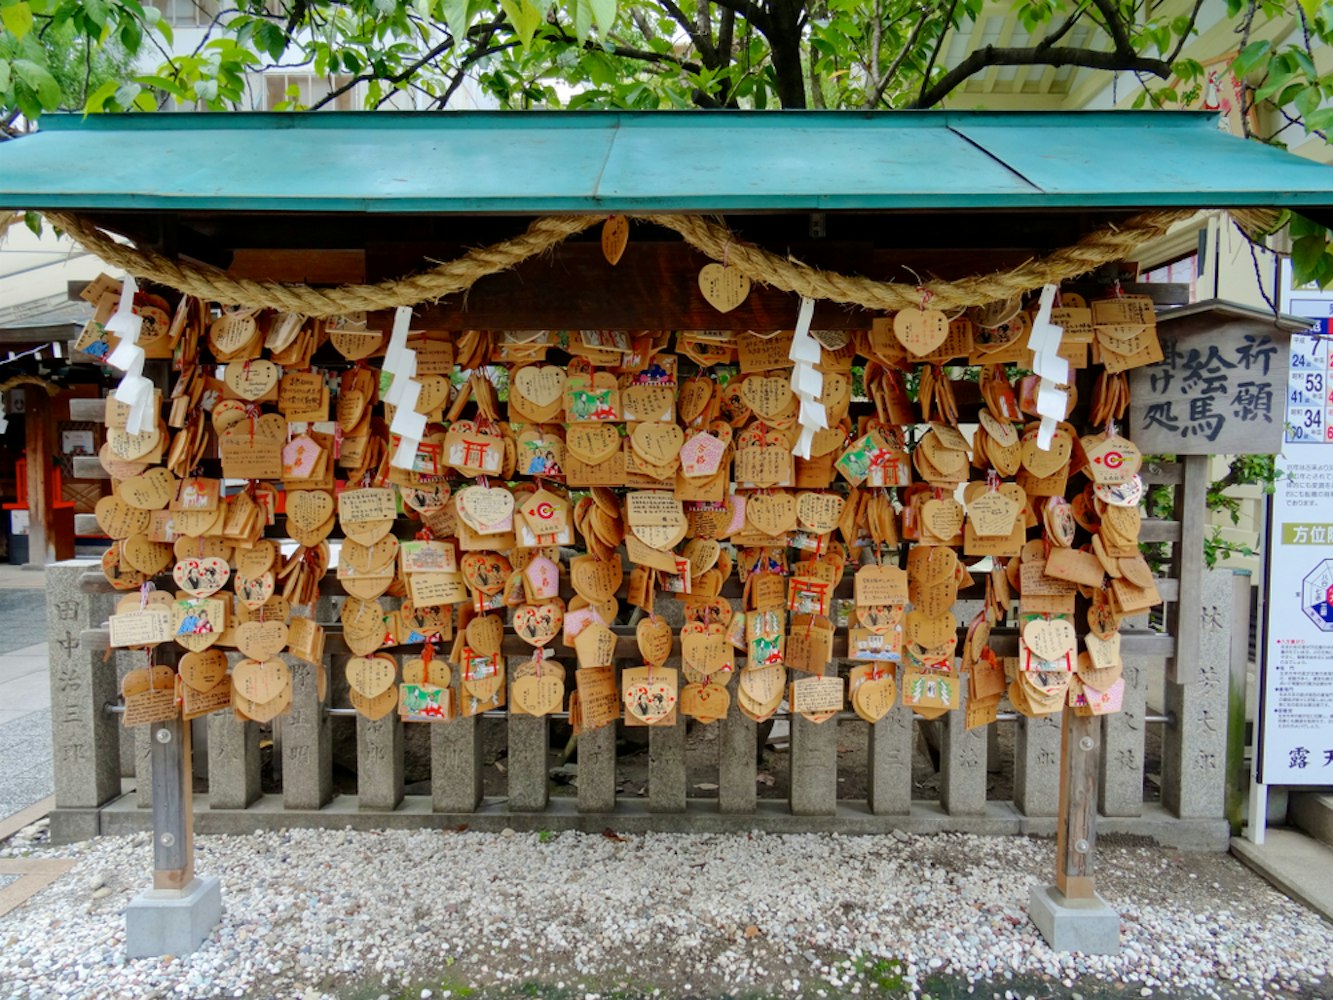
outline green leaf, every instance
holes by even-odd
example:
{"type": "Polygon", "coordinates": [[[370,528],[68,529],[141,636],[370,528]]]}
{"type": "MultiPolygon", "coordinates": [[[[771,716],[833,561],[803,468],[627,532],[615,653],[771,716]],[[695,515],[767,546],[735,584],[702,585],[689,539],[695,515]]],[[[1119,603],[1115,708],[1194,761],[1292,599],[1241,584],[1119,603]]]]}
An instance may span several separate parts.
{"type": "Polygon", "coordinates": [[[1307,52],[1299,48],[1291,48],[1291,54],[1299,69],[1308,77],[1313,81],[1317,80],[1319,75],[1316,67],[1313,61],[1307,52]]]}
{"type": "Polygon", "coordinates": [[[470,21],[468,0],[442,0],[441,7],[446,23],[451,35],[456,39],[461,39],[466,33],[470,21]]]}
{"type": "Polygon", "coordinates": [[[1260,40],[1249,44],[1232,62],[1232,72],[1238,80],[1247,76],[1259,66],[1270,51],[1271,43],[1267,40],[1260,40]]]}
{"type": "Polygon", "coordinates": [[[43,229],[43,222],[42,217],[39,212],[29,210],[24,212],[24,222],[26,227],[36,236],[41,237],[43,229]]]}
{"type": "Polygon", "coordinates": [[[599,32],[605,34],[610,31],[615,20],[617,9],[616,0],[588,0],[591,11],[593,21],[599,32]]]}
{"type": "Polygon", "coordinates": [[[542,16],[541,11],[529,0],[499,0],[500,6],[509,20],[524,47],[529,47],[542,16]]]}
{"type": "Polygon", "coordinates": [[[122,21],[118,33],[119,41],[126,51],[132,54],[138,53],[142,42],[142,30],[137,20],[130,18],[122,21]]]}
{"type": "Polygon", "coordinates": [[[1312,19],[1316,17],[1322,5],[1322,0],[1299,0],[1301,6],[1307,17],[1312,19]]]}
{"type": "Polygon", "coordinates": [[[1318,109],[1322,101],[1322,96],[1317,86],[1303,86],[1294,96],[1293,103],[1302,118],[1307,118],[1318,109]]]}
{"type": "Polygon", "coordinates": [[[1291,239],[1295,240],[1305,236],[1320,235],[1326,231],[1325,227],[1302,215],[1294,212],[1290,214],[1289,233],[1291,239]]]}
{"type": "Polygon", "coordinates": [[[1292,241],[1292,258],[1295,280],[1299,283],[1304,283],[1310,280],[1327,248],[1326,234],[1303,236],[1292,241]]]}
{"type": "Polygon", "coordinates": [[[28,2],[20,2],[0,9],[0,16],[7,31],[21,41],[31,30],[34,22],[33,13],[28,2]]]}
{"type": "Polygon", "coordinates": [[[1333,108],[1322,108],[1308,115],[1304,120],[1304,126],[1308,132],[1318,130],[1326,130],[1333,127],[1333,108]]]}
{"type": "Polygon", "coordinates": [[[140,95],[144,89],[139,84],[132,82],[126,82],[119,85],[115,93],[115,99],[117,104],[123,108],[129,108],[140,95]]]}
{"type": "MultiPolygon", "coordinates": [[[[60,101],[60,86],[48,70],[27,58],[13,61],[13,68],[23,82],[35,92],[40,106],[40,110],[51,110],[57,107],[60,101]]],[[[25,109],[25,116],[34,117],[25,109]]]]}
{"type": "Polygon", "coordinates": [[[11,81],[11,73],[9,60],[0,59],[0,92],[8,91],[11,81]]]}
{"type": "Polygon", "coordinates": [[[587,38],[590,32],[592,18],[590,5],[588,0],[574,0],[573,6],[574,22],[574,35],[580,40],[587,38]]]}
{"type": "Polygon", "coordinates": [[[104,111],[106,102],[114,96],[120,84],[115,80],[107,80],[89,95],[86,101],[84,109],[84,114],[96,114],[104,111]]]}
{"type": "Polygon", "coordinates": [[[255,45],[262,51],[269,55],[274,61],[278,61],[282,56],[287,46],[288,39],[281,27],[271,21],[259,20],[255,24],[254,39],[255,45]]]}
{"type": "Polygon", "coordinates": [[[1288,71],[1270,73],[1269,77],[1263,85],[1256,91],[1255,96],[1256,101],[1263,101],[1271,99],[1285,88],[1291,81],[1293,73],[1288,71]]]}

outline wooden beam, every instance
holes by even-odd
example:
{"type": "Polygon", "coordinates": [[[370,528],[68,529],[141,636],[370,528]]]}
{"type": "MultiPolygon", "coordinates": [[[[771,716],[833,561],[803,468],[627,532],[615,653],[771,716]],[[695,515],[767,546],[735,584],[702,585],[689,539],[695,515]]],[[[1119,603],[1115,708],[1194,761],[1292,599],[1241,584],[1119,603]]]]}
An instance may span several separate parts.
{"type": "Polygon", "coordinates": [[[1056,887],[1067,898],[1092,899],[1096,893],[1093,878],[1098,771],[1100,751],[1101,720],[1094,716],[1078,716],[1071,707],[1063,711],[1061,770],[1057,826],[1057,856],[1056,887]]]}
{"type": "Polygon", "coordinates": [[[0,344],[7,349],[29,348],[51,343],[58,342],[66,349],[69,342],[76,338],[81,329],[81,324],[52,324],[39,326],[0,328],[0,344]]]}
{"type": "Polygon", "coordinates": [[[228,272],[233,277],[250,279],[325,285],[362,283],[365,279],[365,250],[347,249],[282,249],[238,248],[234,253],[228,272]]]}
{"type": "MultiPolygon", "coordinates": [[[[506,329],[586,328],[690,330],[698,329],[765,330],[792,329],[799,307],[799,296],[754,284],[745,302],[730,313],[720,313],[702,297],[697,281],[699,270],[711,261],[684,244],[632,242],[615,268],[606,262],[598,245],[586,243],[569,244],[506,271],[480,279],[465,295],[454,295],[416,310],[416,322],[431,329],[501,328],[506,329]]],[[[817,257],[792,249],[793,257],[848,274],[865,274],[883,280],[915,281],[904,265],[912,267],[918,274],[949,277],[1015,266],[1031,255],[1017,249],[969,254],[939,250],[914,252],[877,250],[867,245],[822,246],[817,257]]],[[[815,308],[815,328],[865,328],[873,313],[821,300],[815,308]]],[[[371,256],[366,263],[370,281],[409,274],[425,254],[388,253],[371,256]]],[[[437,259],[451,259],[455,254],[436,249],[437,259]]]]}
{"type": "Polygon", "coordinates": [[[25,400],[25,449],[29,522],[28,535],[28,565],[43,568],[52,559],[54,527],[52,523],[50,497],[50,482],[52,464],[50,398],[43,386],[24,386],[25,400]]]}
{"type": "Polygon", "coordinates": [[[152,724],[150,731],[151,750],[154,868],[154,889],[180,890],[191,882],[194,872],[193,827],[190,724],[179,719],[152,724]]]}

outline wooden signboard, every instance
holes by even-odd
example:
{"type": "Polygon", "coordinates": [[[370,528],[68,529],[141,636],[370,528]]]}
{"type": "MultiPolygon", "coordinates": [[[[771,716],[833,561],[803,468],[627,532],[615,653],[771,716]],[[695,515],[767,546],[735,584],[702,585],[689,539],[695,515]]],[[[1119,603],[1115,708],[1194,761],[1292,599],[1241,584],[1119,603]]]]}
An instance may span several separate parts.
{"type": "Polygon", "coordinates": [[[1214,301],[1159,314],[1157,326],[1164,360],[1130,372],[1129,436],[1145,454],[1203,455],[1220,454],[1271,454],[1281,450],[1285,394],[1287,390],[1290,332],[1295,326],[1285,317],[1275,319],[1272,314],[1214,301]]]}

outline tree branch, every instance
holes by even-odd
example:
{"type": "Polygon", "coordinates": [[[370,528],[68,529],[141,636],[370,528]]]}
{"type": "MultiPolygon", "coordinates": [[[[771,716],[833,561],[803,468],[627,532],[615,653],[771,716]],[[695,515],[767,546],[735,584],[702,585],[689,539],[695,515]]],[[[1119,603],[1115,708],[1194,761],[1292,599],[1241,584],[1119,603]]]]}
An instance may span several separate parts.
{"type": "MultiPolygon", "coordinates": [[[[396,86],[413,75],[424,66],[455,46],[455,39],[448,35],[444,40],[431,48],[419,58],[396,73],[383,77],[384,81],[396,86]]],[[[344,84],[335,88],[310,107],[311,112],[317,110],[335,100],[361,83],[380,78],[375,73],[364,73],[353,77],[344,84]]],[[[468,32],[469,37],[475,32],[478,37],[488,32],[492,32],[504,22],[501,18],[494,21],[473,26],[468,32]]]]}
{"type": "Polygon", "coordinates": [[[771,29],[771,20],[766,9],[752,0],[710,0],[725,10],[729,10],[745,19],[764,35],[768,36],[771,29]]]}
{"type": "MultiPolygon", "coordinates": [[[[953,27],[953,18],[958,0],[950,0],[943,24],[923,75],[921,87],[914,107],[927,107],[931,105],[924,103],[934,66],[942,49],[949,30],[953,27]]],[[[936,98],[929,103],[936,103],[940,98],[936,98]]]]}
{"type": "MultiPolygon", "coordinates": [[[[1182,51],[1191,34],[1205,0],[1196,0],[1190,14],[1187,28],[1181,35],[1176,45],[1166,60],[1169,63],[1174,64],[1182,51]]],[[[1300,10],[1299,4],[1296,9],[1300,10]]]]}
{"type": "MultiPolygon", "coordinates": [[[[699,52],[704,65],[711,65],[713,54],[712,40],[710,35],[701,35],[699,28],[684,12],[674,0],[657,0],[658,5],[686,32],[695,48],[699,52]]],[[[702,5],[700,11],[701,15],[703,11],[702,5]]]]}
{"type": "Polygon", "coordinates": [[[1162,79],[1169,79],[1171,72],[1170,64],[1163,60],[1146,58],[1133,53],[1109,52],[1080,48],[1056,47],[1041,52],[1026,48],[1001,48],[986,46],[973,52],[935,84],[924,89],[912,106],[916,108],[928,108],[939,102],[966,80],[982,70],[994,66],[1038,65],[1054,67],[1073,66],[1110,71],[1126,71],[1147,73],[1162,79]]]}
{"type": "Polygon", "coordinates": [[[878,105],[890,81],[895,77],[906,58],[910,54],[928,19],[923,12],[902,48],[890,65],[878,79],[871,95],[864,105],[868,109],[873,108],[878,105]]]}
{"type": "Polygon", "coordinates": [[[1113,0],[1091,0],[1102,15],[1105,22],[1103,26],[1112,40],[1115,54],[1121,56],[1136,55],[1134,48],[1124,24],[1113,0]]]}
{"type": "Polygon", "coordinates": [[[1050,48],[1066,34],[1073,27],[1086,11],[1089,0],[1083,0],[1071,13],[1059,28],[1043,37],[1033,48],[1037,51],[1044,51],[1050,48]]]}
{"type": "Polygon", "coordinates": [[[650,63],[674,65],[690,72],[699,73],[703,68],[699,63],[684,59],[671,53],[660,53],[619,44],[609,46],[589,40],[581,41],[561,25],[552,25],[553,30],[559,34],[550,35],[550,40],[576,46],[591,51],[601,52],[621,57],[650,63]]]}

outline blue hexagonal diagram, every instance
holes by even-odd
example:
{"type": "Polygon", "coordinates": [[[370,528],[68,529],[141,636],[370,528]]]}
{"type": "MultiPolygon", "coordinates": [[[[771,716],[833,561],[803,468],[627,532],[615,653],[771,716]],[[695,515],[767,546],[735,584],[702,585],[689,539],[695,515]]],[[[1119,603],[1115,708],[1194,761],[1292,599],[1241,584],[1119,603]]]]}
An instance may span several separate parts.
{"type": "Polygon", "coordinates": [[[1302,580],[1302,607],[1305,613],[1320,631],[1333,632],[1333,559],[1326,559],[1317,564],[1302,580]]]}

